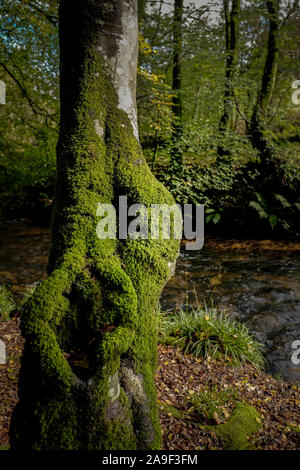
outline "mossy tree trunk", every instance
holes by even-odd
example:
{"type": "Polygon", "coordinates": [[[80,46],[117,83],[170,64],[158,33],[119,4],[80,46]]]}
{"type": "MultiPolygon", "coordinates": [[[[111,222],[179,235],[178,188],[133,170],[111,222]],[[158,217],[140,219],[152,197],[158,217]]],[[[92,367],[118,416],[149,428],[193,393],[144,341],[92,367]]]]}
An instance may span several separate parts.
{"type": "Polygon", "coordinates": [[[173,69],[172,84],[173,92],[172,105],[173,119],[172,126],[173,130],[172,139],[171,162],[174,166],[180,168],[182,164],[182,152],[179,145],[179,141],[182,131],[182,98],[181,94],[182,88],[182,81],[181,77],[182,73],[182,32],[183,10],[183,0],[175,0],[174,7],[173,32],[173,69]]]}
{"type": "Polygon", "coordinates": [[[41,283],[23,308],[21,326],[25,341],[19,385],[19,401],[14,410],[10,430],[12,448],[43,449],[147,449],[160,447],[160,429],[157,411],[155,382],[157,335],[157,309],[160,292],[169,277],[178,253],[178,240],[100,240],[96,235],[96,211],[99,203],[117,204],[119,195],[127,195],[128,203],[159,204],[173,204],[173,198],[154,177],[145,162],[138,140],[135,103],[136,65],[138,52],[137,31],[137,0],[60,0],[61,114],[60,134],[57,150],[57,178],[52,235],[52,245],[47,279],[41,283]]]}
{"type": "Polygon", "coordinates": [[[240,0],[232,0],[231,12],[229,6],[229,0],[224,0],[225,31],[226,49],[226,70],[225,79],[224,102],[223,112],[219,124],[219,130],[220,142],[218,146],[218,161],[230,157],[230,150],[226,144],[226,137],[229,130],[233,127],[234,123],[235,99],[235,85],[238,68],[239,46],[239,33],[240,11],[240,0]]]}
{"type": "Polygon", "coordinates": [[[269,25],[268,46],[262,81],[261,87],[257,97],[257,100],[252,114],[248,131],[250,136],[253,147],[257,150],[263,164],[269,164],[275,156],[274,148],[272,144],[265,135],[266,125],[268,117],[268,112],[276,77],[278,61],[279,37],[280,28],[279,11],[280,0],[268,0],[266,3],[268,13],[269,25]]]}

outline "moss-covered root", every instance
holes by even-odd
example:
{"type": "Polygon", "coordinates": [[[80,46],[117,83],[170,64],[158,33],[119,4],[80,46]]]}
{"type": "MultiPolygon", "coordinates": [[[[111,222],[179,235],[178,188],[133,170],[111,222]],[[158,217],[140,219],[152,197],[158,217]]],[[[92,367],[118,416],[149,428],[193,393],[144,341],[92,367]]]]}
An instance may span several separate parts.
{"type": "Polygon", "coordinates": [[[226,450],[248,450],[252,449],[252,445],[248,438],[259,430],[260,417],[255,408],[245,403],[240,403],[235,408],[229,421],[214,428],[215,434],[222,439],[226,450]]]}

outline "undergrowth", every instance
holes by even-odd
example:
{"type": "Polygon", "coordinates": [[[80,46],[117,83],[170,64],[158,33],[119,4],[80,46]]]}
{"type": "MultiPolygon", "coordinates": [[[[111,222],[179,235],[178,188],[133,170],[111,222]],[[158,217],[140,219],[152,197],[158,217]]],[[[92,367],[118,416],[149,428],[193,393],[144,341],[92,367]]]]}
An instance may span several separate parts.
{"type": "Polygon", "coordinates": [[[14,309],[16,304],[12,295],[4,285],[0,285],[0,321],[8,321],[10,312],[14,309]]]}
{"type": "Polygon", "coordinates": [[[247,362],[258,368],[263,367],[264,361],[261,351],[261,345],[255,341],[244,324],[233,320],[230,317],[226,312],[204,306],[189,311],[181,308],[173,314],[162,314],[160,325],[160,341],[163,343],[176,345],[186,353],[192,354],[198,357],[217,359],[223,358],[233,364],[238,364],[247,362]]]}

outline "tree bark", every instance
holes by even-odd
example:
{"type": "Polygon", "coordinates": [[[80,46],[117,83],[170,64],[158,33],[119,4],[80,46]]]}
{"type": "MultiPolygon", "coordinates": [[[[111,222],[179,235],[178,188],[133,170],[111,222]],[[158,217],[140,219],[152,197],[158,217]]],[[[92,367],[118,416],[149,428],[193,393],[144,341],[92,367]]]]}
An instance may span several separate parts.
{"type": "Polygon", "coordinates": [[[219,133],[221,140],[218,147],[218,156],[222,161],[223,157],[229,158],[230,154],[230,151],[224,142],[226,136],[232,125],[234,119],[235,101],[234,97],[235,89],[235,84],[238,66],[239,44],[239,32],[240,10],[240,0],[233,0],[232,3],[231,11],[229,11],[229,0],[224,0],[224,6],[226,46],[226,73],[225,80],[224,103],[223,113],[220,120],[219,127],[219,133]]]}
{"type": "Polygon", "coordinates": [[[25,338],[25,347],[22,359],[19,387],[19,401],[14,410],[10,429],[11,449],[19,448],[51,450],[58,449],[159,449],[161,437],[157,410],[155,383],[157,336],[157,310],[160,293],[174,266],[179,247],[177,240],[100,240],[96,235],[98,204],[109,203],[116,205],[120,195],[127,195],[128,203],[157,204],[173,204],[173,199],[167,191],[154,177],[145,162],[138,140],[135,99],[138,46],[137,35],[137,0],[60,0],[61,102],[60,134],[57,149],[57,177],[52,234],[52,240],[47,279],[41,283],[23,308],[21,322],[22,333],[25,338]]]}
{"type": "Polygon", "coordinates": [[[182,72],[182,32],[183,10],[183,0],[175,0],[174,7],[173,34],[173,74],[172,83],[173,93],[172,104],[173,120],[172,124],[173,130],[172,139],[173,147],[172,145],[171,157],[172,163],[181,166],[182,162],[182,153],[178,145],[178,141],[182,131],[182,98],[181,94],[182,82],[181,78],[182,72]]]}
{"type": "Polygon", "coordinates": [[[273,146],[265,135],[265,122],[268,115],[269,106],[276,78],[278,60],[279,38],[280,23],[279,16],[279,10],[280,0],[269,0],[266,2],[269,18],[269,26],[268,47],[262,81],[261,88],[258,94],[256,104],[253,111],[249,128],[249,133],[253,147],[257,150],[263,164],[269,162],[275,157],[275,152],[273,146]]]}

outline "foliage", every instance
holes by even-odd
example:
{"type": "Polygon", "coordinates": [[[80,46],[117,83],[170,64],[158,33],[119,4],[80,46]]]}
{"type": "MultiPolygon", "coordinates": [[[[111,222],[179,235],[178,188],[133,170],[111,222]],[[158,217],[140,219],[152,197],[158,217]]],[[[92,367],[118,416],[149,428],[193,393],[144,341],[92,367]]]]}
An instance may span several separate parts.
{"type": "Polygon", "coordinates": [[[260,162],[252,159],[248,162],[236,161],[217,163],[213,162],[198,164],[185,164],[180,171],[174,173],[174,169],[169,166],[157,169],[157,176],[169,189],[178,203],[183,204],[188,203],[205,204],[206,226],[213,230],[218,230],[231,236],[280,237],[293,238],[298,237],[300,232],[299,215],[299,198],[300,184],[299,171],[296,165],[285,158],[281,158],[273,162],[271,168],[263,168],[260,162]]]}
{"type": "MultiPolygon", "coordinates": [[[[299,234],[298,214],[294,206],[285,213],[279,200],[269,197],[271,182],[274,187],[271,192],[282,195],[293,205],[297,202],[296,188],[290,193],[288,186],[298,180],[296,176],[283,184],[286,175],[281,178],[275,167],[267,175],[259,166],[259,159],[249,140],[249,123],[259,90],[267,50],[268,16],[265,3],[253,0],[241,6],[239,63],[235,89],[235,107],[231,126],[225,134],[219,133],[219,124],[223,109],[225,66],[226,62],[224,18],[219,9],[208,2],[202,5],[185,5],[183,23],[182,86],[181,92],[183,107],[182,131],[175,145],[183,156],[184,168],[169,167],[172,144],[172,58],[173,42],[172,31],[173,9],[160,2],[147,2],[140,20],[139,55],[137,98],[140,140],[148,163],[161,181],[167,184],[177,202],[204,203],[207,211],[206,223],[213,231],[241,230],[241,235],[250,234],[254,227],[260,236],[295,236],[299,234]],[[230,154],[230,160],[215,164],[218,145],[230,154]],[[267,204],[267,217],[260,217],[262,206],[255,193],[260,194],[267,204]],[[255,170],[248,165],[255,161],[255,170]],[[262,181],[267,178],[270,185],[262,181]]],[[[0,107],[0,185],[0,217],[39,216],[52,204],[55,174],[55,150],[58,133],[59,109],[58,82],[58,33],[57,0],[43,1],[43,8],[37,1],[5,0],[1,3],[0,39],[1,43],[0,64],[0,78],[7,84],[7,104],[0,107]]],[[[300,136],[299,106],[293,104],[291,98],[293,81],[298,79],[299,61],[290,52],[298,48],[299,34],[299,9],[292,10],[290,1],[286,10],[281,9],[280,60],[268,113],[264,120],[267,138],[274,144],[277,155],[284,159],[292,172],[299,174],[300,136]]]]}
{"type": "Polygon", "coordinates": [[[219,311],[214,308],[208,309],[205,305],[204,309],[199,307],[189,312],[182,309],[173,314],[167,314],[163,315],[161,323],[161,341],[177,345],[186,353],[193,354],[198,357],[211,358],[218,358],[223,357],[234,364],[238,364],[244,362],[248,362],[259,368],[264,364],[261,352],[261,346],[253,338],[249,333],[245,325],[231,319],[229,315],[223,311],[219,311]]]}
{"type": "Polygon", "coordinates": [[[36,282],[27,286],[19,303],[19,307],[21,308],[31,297],[34,293],[36,289],[39,284],[39,282],[36,282]]]}
{"type": "Polygon", "coordinates": [[[230,191],[240,170],[238,166],[207,164],[203,163],[202,165],[184,165],[180,173],[173,173],[173,168],[168,167],[157,172],[159,178],[169,189],[178,203],[183,204],[192,202],[197,204],[201,203],[210,208],[220,194],[224,195],[230,191]]]}
{"type": "Polygon", "coordinates": [[[13,296],[4,285],[0,285],[0,321],[6,321],[9,319],[9,315],[12,310],[14,310],[15,306],[15,302],[13,296]]]}
{"type": "Polygon", "coordinates": [[[268,204],[267,200],[259,193],[254,193],[258,201],[252,200],[250,201],[249,206],[253,208],[258,214],[261,219],[266,219],[270,224],[272,230],[278,225],[287,230],[287,231],[291,228],[287,220],[290,213],[294,216],[295,220],[299,216],[300,204],[300,199],[298,198],[294,203],[290,203],[282,194],[272,193],[268,199],[273,203],[272,206],[268,204]]]}
{"type": "Polygon", "coordinates": [[[25,216],[33,216],[33,210],[38,209],[39,214],[50,204],[53,194],[55,171],[55,150],[58,134],[59,110],[58,81],[58,35],[57,0],[48,0],[41,5],[37,1],[5,0],[0,5],[0,79],[4,81],[6,86],[6,104],[0,106],[0,183],[1,187],[0,200],[0,217],[25,216]]]}
{"type": "Polygon", "coordinates": [[[227,388],[220,391],[215,384],[211,387],[205,386],[199,392],[192,394],[188,397],[188,404],[193,407],[193,413],[203,419],[208,419],[216,421],[223,420],[229,417],[229,407],[233,405],[237,402],[237,390],[232,388],[227,388]]]}

